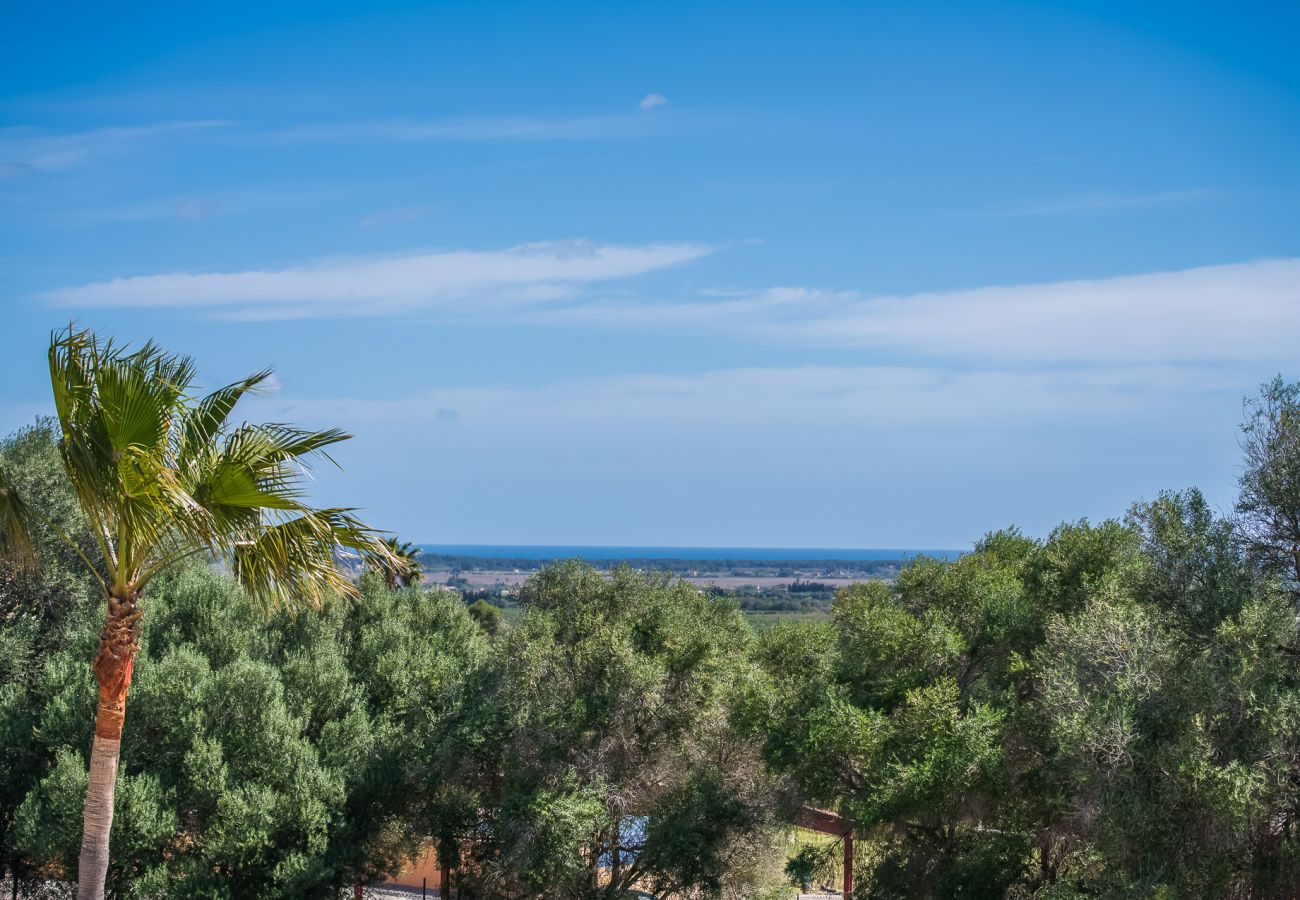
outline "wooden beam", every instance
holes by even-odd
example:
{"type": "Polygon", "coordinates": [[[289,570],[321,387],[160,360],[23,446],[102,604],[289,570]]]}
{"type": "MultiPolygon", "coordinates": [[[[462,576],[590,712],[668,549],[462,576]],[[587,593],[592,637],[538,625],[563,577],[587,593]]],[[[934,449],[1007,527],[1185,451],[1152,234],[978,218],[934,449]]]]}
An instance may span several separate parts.
{"type": "Polygon", "coordinates": [[[853,858],[854,844],[851,824],[841,816],[830,811],[804,806],[795,814],[795,824],[800,827],[843,838],[843,892],[845,897],[851,897],[853,889],[853,858]]]}
{"type": "Polygon", "coordinates": [[[804,806],[795,814],[795,822],[797,826],[822,833],[843,837],[851,832],[851,827],[847,821],[840,816],[832,812],[804,806]]]}
{"type": "Polygon", "coordinates": [[[843,885],[843,893],[846,898],[852,897],[853,891],[853,857],[854,843],[851,831],[844,834],[844,862],[843,885]]]}

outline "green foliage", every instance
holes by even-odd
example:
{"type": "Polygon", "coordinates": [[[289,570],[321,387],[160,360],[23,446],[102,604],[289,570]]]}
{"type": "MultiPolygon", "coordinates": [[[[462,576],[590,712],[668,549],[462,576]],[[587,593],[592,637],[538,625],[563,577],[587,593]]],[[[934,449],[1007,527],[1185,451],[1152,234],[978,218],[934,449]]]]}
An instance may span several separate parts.
{"type": "Polygon", "coordinates": [[[801,846],[787,861],[784,872],[792,884],[799,888],[811,887],[815,879],[826,880],[834,871],[834,860],[839,846],[836,842],[822,844],[812,843],[801,846]]]}
{"type": "Polygon", "coordinates": [[[475,762],[479,820],[464,835],[476,863],[464,877],[481,881],[483,892],[497,897],[540,891],[549,897],[626,897],[635,882],[666,892],[692,891],[718,896],[772,809],[754,739],[732,727],[748,685],[756,674],[748,658],[749,633],[736,606],[671,578],[619,569],[607,575],[574,561],[547,568],[530,579],[520,594],[526,610],[513,627],[499,634],[478,695],[477,745],[468,750],[475,762]],[[620,864],[618,875],[602,885],[598,872],[610,866],[617,844],[620,864]]]}
{"type": "Polygon", "coordinates": [[[950,669],[965,648],[965,640],[958,630],[950,625],[941,611],[932,609],[918,615],[881,583],[876,582],[846,588],[838,594],[833,613],[839,630],[839,680],[847,685],[857,705],[889,709],[898,704],[910,690],[926,684],[950,669]]]}
{"type": "Polygon", "coordinates": [[[388,553],[381,557],[371,557],[367,564],[371,570],[382,577],[387,587],[394,589],[401,587],[418,586],[422,579],[423,569],[420,561],[421,553],[418,547],[409,543],[399,542],[394,536],[381,541],[388,553]]]}
{"type": "Polygon", "coordinates": [[[1199,491],[1164,492],[1153,502],[1136,504],[1127,518],[1133,530],[1141,536],[1145,568],[1136,581],[1136,588],[1144,601],[1175,617],[1177,630],[1198,643],[1209,638],[1222,621],[1237,614],[1263,586],[1246,558],[1240,551],[1241,542],[1232,522],[1216,517],[1199,491]]]}
{"type": "MultiPolygon", "coordinates": [[[[42,491],[29,498],[11,464],[0,465],[0,554],[12,564],[28,568],[42,527],[57,532],[107,594],[120,599],[137,597],[158,574],[180,560],[199,554],[222,559],[248,589],[268,603],[313,605],[353,588],[336,565],[336,550],[343,546],[370,560],[392,561],[391,549],[345,508],[315,509],[305,502],[304,482],[311,462],[348,436],[337,429],[312,433],[281,424],[231,426],[231,415],[243,396],[257,392],[270,375],[268,369],[196,399],[192,394],[196,366],[190,358],[167,353],[151,342],[133,351],[72,325],[52,335],[48,356],[57,427],[57,453],[80,515],[79,525],[93,540],[81,541],[36,505],[42,491]]],[[[38,440],[55,436],[48,426],[38,440]]]]}
{"type": "Polygon", "coordinates": [[[1269,571],[1283,576],[1295,596],[1300,597],[1300,383],[1286,383],[1280,375],[1263,385],[1258,397],[1246,401],[1246,420],[1242,426],[1244,462],[1240,479],[1240,494],[1237,506],[1252,553],[1269,571]]]}
{"type": "Polygon", "coordinates": [[[1009,531],[992,534],[959,561],[920,560],[901,573],[895,586],[861,585],[839,592],[830,628],[775,629],[761,640],[757,657],[769,677],[762,729],[768,763],[796,780],[803,799],[844,813],[869,849],[858,873],[863,897],[901,897],[1109,895],[1222,896],[1251,889],[1289,897],[1300,883],[1297,846],[1289,824],[1300,803],[1300,717],[1296,627],[1288,596],[1255,567],[1232,524],[1213,515],[1199,493],[1189,490],[1135,506],[1125,522],[1063,524],[1041,543],[1009,531]]]}
{"type": "MultiPolygon", "coordinates": [[[[871,897],[1133,895],[1219,896],[1237,893],[1290,897],[1300,884],[1300,845],[1292,835],[1295,810],[1300,808],[1300,692],[1295,661],[1300,658],[1288,570],[1262,556],[1257,535],[1217,516],[1193,489],[1135,505],[1124,522],[1063,524],[1040,542],[1010,530],[991,534],[959,561],[921,559],[902,571],[894,585],[860,585],[838,592],[830,625],[776,628],[759,640],[756,657],[766,675],[748,707],[763,734],[768,765],[794,779],[803,801],[836,809],[851,821],[865,847],[858,873],[861,894],[871,897]]],[[[1268,434],[1267,478],[1284,479],[1300,447],[1289,443],[1296,391],[1275,383],[1257,407],[1247,434],[1268,434]]],[[[1274,520],[1285,519],[1292,495],[1279,489],[1265,505],[1274,520]]],[[[1258,498],[1242,508],[1257,516],[1258,498]]]]}
{"type": "MultiPolygon", "coordinates": [[[[555,891],[581,897],[596,890],[595,873],[617,843],[624,878],[601,889],[607,896],[625,895],[634,883],[717,895],[751,878],[773,812],[753,722],[741,727],[746,703],[763,709],[765,684],[749,658],[750,635],[736,605],[667,578],[621,571],[610,577],[575,564],[546,570],[527,587],[521,624],[486,640],[497,616],[474,616],[453,593],[386,589],[381,575],[364,576],[356,602],[334,598],[318,610],[269,614],[225,574],[196,563],[157,575],[147,597],[117,791],[108,891],[116,897],[332,897],[344,883],[391,874],[430,837],[445,847],[461,846],[470,864],[457,880],[490,892],[555,891]]],[[[38,550],[49,558],[38,573],[8,573],[1,595],[12,615],[0,638],[9,653],[0,658],[0,766],[5,767],[5,862],[28,877],[67,877],[76,868],[95,693],[88,660],[98,642],[97,594],[60,538],[37,530],[38,550]]],[[[26,495],[70,533],[86,535],[47,425],[3,445],[26,495]]]]}
{"type": "Polygon", "coordinates": [[[500,608],[489,603],[484,599],[479,599],[468,606],[468,612],[488,636],[496,636],[503,626],[503,614],[500,608]]]}
{"type": "MultiPolygon", "coordinates": [[[[1039,541],[1011,529],[991,533],[959,560],[918,559],[897,578],[840,590],[827,621],[786,622],[754,635],[734,600],[660,575],[566,563],[542,567],[521,590],[522,616],[506,629],[495,606],[466,606],[453,593],[387,589],[380,574],[363,577],[357,602],[328,601],[321,610],[267,617],[230,578],[200,565],[161,575],[150,592],[120,775],[110,888],[118,897],[333,897],[343,883],[392,871],[428,837],[458,863],[457,883],[467,896],[587,898],[632,896],[767,896],[760,875],[781,818],[803,803],[839,811],[859,838],[858,897],[1291,897],[1300,893],[1300,651],[1287,519],[1299,506],[1291,476],[1300,469],[1300,388],[1277,381],[1249,409],[1240,519],[1221,518],[1194,489],[1135,504],[1124,521],[1065,523],[1039,541]]],[[[75,864],[95,685],[85,663],[98,639],[92,591],[77,571],[76,542],[92,540],[61,471],[47,423],[0,443],[5,477],[45,519],[31,534],[42,572],[0,572],[0,825],[5,863],[27,874],[61,875],[75,864]]],[[[823,875],[837,846],[830,840],[796,853],[786,876],[823,875]]]]}
{"type": "Polygon", "coordinates": [[[1007,896],[1009,890],[1022,879],[1030,848],[1022,834],[964,829],[943,840],[943,852],[938,854],[928,842],[898,837],[888,837],[883,841],[879,861],[866,882],[854,897],[878,900],[925,897],[956,897],[994,900],[1007,896]]]}
{"type": "MultiPolygon", "coordinates": [[[[81,646],[87,660],[92,652],[84,637],[98,624],[97,591],[78,558],[73,546],[89,549],[92,541],[58,456],[53,420],[43,419],[0,441],[0,464],[32,513],[31,537],[39,564],[35,569],[7,566],[0,561],[0,861],[6,868],[23,870],[26,859],[15,851],[14,819],[20,805],[37,784],[40,774],[56,765],[53,749],[31,739],[42,709],[51,704],[68,704],[71,698],[42,694],[39,675],[45,667],[65,665],[58,651],[71,645],[81,646]]],[[[80,798],[69,822],[79,836],[81,825],[80,798]]],[[[81,704],[82,715],[89,715],[93,707],[81,704]]],[[[89,680],[89,669],[82,664],[82,676],[89,680]]],[[[80,779],[84,791],[84,762],[80,779]]]]}
{"type": "MultiPolygon", "coordinates": [[[[486,643],[457,598],[444,592],[387,591],[379,579],[364,581],[359,601],[329,603],[323,611],[267,617],[231,580],[202,566],[160,577],[150,597],[137,666],[116,802],[109,887],[119,896],[327,897],[348,881],[392,873],[424,840],[449,724],[461,714],[468,677],[485,659],[486,643]]],[[[93,687],[82,646],[95,638],[90,630],[50,657],[35,680],[40,714],[24,737],[50,758],[17,809],[15,840],[28,862],[70,872],[79,846],[93,687]]]]}

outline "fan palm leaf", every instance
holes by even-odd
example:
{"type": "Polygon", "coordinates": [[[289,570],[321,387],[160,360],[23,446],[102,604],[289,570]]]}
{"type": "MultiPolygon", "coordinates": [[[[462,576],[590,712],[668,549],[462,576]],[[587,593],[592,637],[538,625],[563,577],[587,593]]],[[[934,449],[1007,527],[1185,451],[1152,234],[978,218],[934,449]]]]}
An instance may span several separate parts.
{"type": "MultiPolygon", "coordinates": [[[[328,597],[357,590],[336,563],[341,549],[363,557],[371,565],[396,568],[403,564],[391,546],[347,508],[315,509],[307,502],[306,480],[315,457],[330,461],[326,449],[350,437],[340,430],[310,431],[283,424],[231,424],[241,398],[257,392],[271,375],[267,369],[198,398],[194,396],[195,365],[189,358],[168,353],[151,342],[133,351],[71,326],[51,338],[49,365],[64,468],[99,549],[99,560],[81,556],[104,588],[108,609],[95,669],[99,692],[79,873],[78,898],[103,898],[121,729],[139,633],[140,601],[151,579],[179,559],[198,554],[223,562],[250,593],[268,606],[320,605],[328,597]]],[[[29,523],[31,512],[0,469],[0,555],[24,563],[34,559],[29,523]]]]}
{"type": "Polygon", "coordinates": [[[0,467],[0,558],[8,560],[11,564],[20,569],[29,567],[35,563],[36,553],[31,534],[31,514],[3,467],[0,467]]]}
{"type": "Polygon", "coordinates": [[[370,567],[384,578],[385,584],[391,589],[399,587],[408,587],[419,583],[423,570],[419,558],[422,551],[416,546],[409,543],[399,543],[395,537],[383,540],[388,553],[383,557],[373,557],[370,567]]]}

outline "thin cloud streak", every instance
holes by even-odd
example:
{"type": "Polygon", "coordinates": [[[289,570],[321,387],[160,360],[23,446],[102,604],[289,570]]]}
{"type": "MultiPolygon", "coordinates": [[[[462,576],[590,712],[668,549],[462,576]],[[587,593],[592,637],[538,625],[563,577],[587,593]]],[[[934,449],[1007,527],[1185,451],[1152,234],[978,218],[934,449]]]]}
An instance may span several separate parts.
{"type": "MultiPolygon", "coordinates": [[[[1028,372],[1008,369],[964,371],[908,366],[796,366],[562,380],[546,384],[448,386],[371,398],[258,398],[256,416],[343,427],[359,436],[343,450],[357,458],[383,458],[390,469],[424,474],[397,487],[380,473],[363,474],[371,504],[392,511],[396,527],[415,531],[430,507],[469,522],[491,489],[550,528],[596,544],[631,521],[639,528],[681,529],[684,523],[717,521],[718,536],[695,531],[689,543],[727,543],[737,524],[770,522],[773,509],[794,509],[786,520],[813,522],[826,536],[806,539],[810,544],[966,546],[985,528],[1013,521],[1038,534],[1068,516],[1119,515],[1127,502],[1165,487],[1180,487],[1202,470],[1185,462],[1181,451],[1202,447],[1198,460],[1232,457],[1232,432],[1242,393],[1257,381],[1255,374],[1192,366],[1133,366],[1028,372]],[[521,435],[525,435],[532,468],[517,464],[521,435]],[[935,521],[946,523],[943,538],[935,538],[935,521]],[[1098,444],[1116,446],[1114,453],[1097,453],[1098,444]],[[635,514],[612,502],[623,497],[635,514]]],[[[776,531],[744,539],[752,545],[781,544],[776,531]]],[[[475,526],[488,534],[501,524],[486,516],[475,526]]]]}
{"type": "Polygon", "coordinates": [[[64,171],[84,164],[96,157],[135,148],[154,140],[230,127],[236,123],[224,120],[190,120],[138,126],[116,126],[71,133],[53,134],[29,127],[12,127],[0,129],[0,179],[30,174],[50,174],[64,171]]]}
{"type": "MultiPolygon", "coordinates": [[[[583,141],[629,139],[658,134],[685,124],[680,117],[611,114],[559,117],[510,116],[431,119],[390,119],[308,122],[284,127],[260,128],[225,119],[196,119],[140,125],[101,127],[78,132],[56,133],[30,126],[0,127],[0,181],[31,175],[65,172],[104,156],[185,134],[220,130],[233,144],[276,145],[354,143],[404,143],[524,141],[583,141]]],[[[641,109],[662,105],[668,101],[656,94],[643,99],[641,109]]],[[[697,121],[693,127],[705,127],[697,121]]]]}
{"type": "Polygon", "coordinates": [[[1127,193],[1111,191],[1102,191],[988,212],[985,216],[997,218],[1044,217],[1098,214],[1134,209],[1153,208],[1214,201],[1228,198],[1234,195],[1224,191],[1211,189],[1189,189],[1146,193],[1127,193]]]}
{"type": "Polygon", "coordinates": [[[617,139],[643,136],[661,130],[663,119],[621,114],[562,118],[500,117],[420,120],[399,119],[309,123],[268,131],[261,136],[274,143],[332,143],[355,142],[420,143],[469,141],[573,141],[617,139]]]}
{"type": "Polygon", "coordinates": [[[412,206],[383,209],[376,211],[365,216],[359,221],[359,225],[364,228],[374,228],[411,222],[416,221],[424,217],[427,211],[426,207],[412,206]]]}
{"type": "Polygon", "coordinates": [[[1300,258],[1269,260],[1118,277],[880,297],[805,287],[777,287],[742,295],[697,292],[695,300],[656,303],[620,290],[614,300],[608,287],[620,280],[707,257],[715,248],[685,242],[627,246],[568,242],[530,244],[497,251],[450,251],[393,257],[333,260],[287,269],[213,273],[174,273],[121,278],[48,292],[43,298],[58,305],[80,308],[175,308],[254,320],[423,313],[435,318],[622,329],[696,330],[783,344],[878,351],[913,360],[982,366],[1239,362],[1292,359],[1300,333],[1300,258]]]}
{"type": "Polygon", "coordinates": [[[1243,361],[1292,358],[1300,332],[1300,259],[1285,259],[1102,279],[1082,280],[825,303],[821,315],[781,326],[794,335],[821,343],[869,348],[905,348],[912,353],[975,362],[1010,360],[1041,364],[1208,361],[1243,361]]]}
{"type": "Polygon", "coordinates": [[[529,244],[498,251],[449,251],[380,258],[341,259],[288,269],[209,273],[176,273],[122,278],[49,292],[41,296],[53,304],[82,308],[178,308],[214,311],[255,319],[357,316],[433,311],[452,316],[501,315],[510,311],[570,297],[579,286],[630,277],[697,259],[711,252],[708,246],[687,243],[623,246],[574,241],[529,244]]]}
{"type": "Polygon", "coordinates": [[[917,357],[983,364],[1129,363],[1203,361],[1228,362],[1293,358],[1300,331],[1300,259],[1281,259],[1100,279],[983,288],[900,296],[868,297],[859,293],[795,287],[775,288],[734,299],[673,303],[603,302],[531,313],[538,320],[630,328],[695,328],[744,333],[777,342],[885,351],[917,357]]]}
{"type": "Polygon", "coordinates": [[[406,396],[374,399],[276,399],[273,412],[309,421],[341,421],[360,434],[387,428],[386,423],[401,422],[403,428],[462,429],[473,434],[466,440],[505,439],[526,427],[531,439],[573,443],[575,433],[621,440],[631,432],[687,429],[689,434],[771,432],[771,422],[818,423],[838,434],[868,428],[985,428],[992,424],[1054,423],[1069,425],[1137,420],[1211,393],[1235,395],[1241,385],[1240,373],[1193,365],[1147,365],[1072,368],[1029,372],[1005,369],[958,371],[922,366],[809,366],[723,369],[683,374],[634,374],[561,381],[545,385],[435,388],[406,396]]]}

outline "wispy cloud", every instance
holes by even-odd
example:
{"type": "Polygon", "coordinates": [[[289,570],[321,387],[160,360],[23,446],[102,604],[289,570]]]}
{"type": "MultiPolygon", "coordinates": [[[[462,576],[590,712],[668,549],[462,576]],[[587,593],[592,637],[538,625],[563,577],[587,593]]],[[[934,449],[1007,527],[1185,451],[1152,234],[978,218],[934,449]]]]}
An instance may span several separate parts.
{"type": "Polygon", "coordinates": [[[1098,191],[1025,204],[992,211],[986,214],[991,217],[1042,217],[1083,215],[1208,202],[1232,197],[1232,193],[1211,189],[1187,189],[1140,193],[1133,193],[1114,191],[1098,191]]]}
{"type": "Polygon", "coordinates": [[[662,94],[658,93],[649,93],[639,103],[640,110],[648,110],[668,104],[668,98],[662,94]]]}
{"type": "Polygon", "coordinates": [[[422,143],[469,141],[576,141],[615,139],[643,136],[664,128],[663,122],[636,115],[607,115],[545,118],[529,117],[486,117],[451,119],[393,119],[307,123],[273,130],[262,136],[276,143],[332,143],[357,142],[422,143]]]}
{"type": "Polygon", "coordinates": [[[871,297],[858,292],[789,287],[768,289],[747,295],[678,302],[606,301],[532,313],[539,318],[617,327],[701,328],[760,336],[769,340],[875,350],[923,358],[985,364],[1124,363],[1198,361],[1239,361],[1292,358],[1300,333],[1300,259],[1281,259],[1109,278],[981,288],[911,295],[871,297]]]}
{"type": "Polygon", "coordinates": [[[193,195],[168,198],[149,203],[127,204],[121,206],[90,208],[49,215],[49,220],[72,224],[96,224],[100,223],[129,224],[161,220],[171,220],[183,222],[199,222],[207,220],[222,212],[230,211],[235,206],[230,202],[214,196],[193,195]]]}
{"type": "MultiPolygon", "coordinates": [[[[132,198],[116,204],[62,209],[54,208],[26,214],[29,220],[60,226],[129,225],[160,221],[192,223],[204,222],[218,217],[237,216],[279,210],[318,209],[332,199],[352,196],[348,190],[332,188],[297,189],[290,186],[253,190],[226,190],[172,195],[150,200],[132,198]]],[[[0,218],[9,218],[1,211],[0,218]]]]}
{"type": "Polygon", "coordinates": [[[1098,368],[1072,367],[1030,372],[1002,368],[959,371],[927,366],[808,366],[735,368],[676,374],[645,373],[560,381],[538,386],[451,387],[380,399],[330,399],[299,401],[276,410],[311,420],[336,415],[361,433],[386,421],[433,425],[450,421],[445,411],[454,410],[456,424],[483,431],[517,432],[520,427],[534,425],[564,441],[569,426],[653,428],[670,425],[714,431],[721,429],[770,430],[774,421],[819,423],[839,429],[884,422],[897,426],[956,426],[1019,421],[1117,420],[1141,414],[1171,399],[1239,389],[1241,380],[1210,367],[1152,364],[1098,368]]]}
{"type": "Polygon", "coordinates": [[[135,149],[159,139],[229,127],[234,123],[221,120],[190,120],[137,126],[107,127],[75,132],[54,133],[30,127],[12,127],[0,129],[0,179],[30,174],[47,174],[61,172],[83,164],[94,158],[135,149]]]}
{"type": "MultiPolygon", "coordinates": [[[[614,140],[642,137],[683,125],[681,119],[622,114],[541,117],[531,116],[501,116],[423,119],[405,118],[307,122],[282,127],[260,128],[223,119],[199,119],[59,132],[30,126],[0,127],[0,181],[36,174],[57,174],[101,158],[187,135],[202,135],[222,129],[222,136],[236,145],[362,143],[402,143],[614,140]]],[[[641,100],[643,110],[668,103],[665,97],[655,94],[641,100]]]]}
{"type": "Polygon", "coordinates": [[[742,293],[697,291],[687,300],[663,300],[613,287],[621,280],[708,256],[713,248],[689,242],[620,246],[579,241],[530,244],[496,251],[458,250],[375,258],[343,258],[283,269],[145,275],[70,287],[43,295],[62,306],[174,308],[224,316],[260,319],[389,315],[416,312],[436,317],[625,329],[695,330],[768,342],[880,352],[896,358],[979,366],[1108,365],[1223,363],[1292,358],[1300,335],[1300,258],[1269,260],[1115,277],[876,297],[857,291],[784,286],[742,293]]]}
{"type": "Polygon", "coordinates": [[[676,243],[623,246],[574,241],[529,244],[498,251],[460,250],[378,258],[347,258],[287,269],[207,273],[173,273],[122,278],[49,292],[43,296],[52,303],[80,308],[99,307],[175,308],[215,311],[234,316],[256,318],[294,318],[393,314],[424,310],[456,316],[499,315],[572,296],[580,286],[630,277],[696,259],[712,251],[707,245],[676,243]]]}
{"type": "Polygon", "coordinates": [[[378,210],[363,217],[359,223],[362,228],[373,228],[415,221],[420,219],[428,212],[424,207],[408,206],[378,210]]]}
{"type": "MultiPolygon", "coordinates": [[[[791,521],[812,529],[803,542],[828,546],[966,546],[985,528],[1013,521],[1037,534],[1068,517],[1119,515],[1129,500],[1206,475],[1228,452],[1197,452],[1218,436],[1229,447],[1240,398],[1252,381],[1204,367],[1146,366],[1030,372],[1002,369],[959,372],[912,366],[780,366],[665,374],[645,373],[514,385],[454,383],[368,398],[259,397],[249,416],[342,427],[359,436],[344,448],[348,496],[360,495],[398,529],[427,529],[427,510],[443,509],[462,531],[502,539],[500,529],[535,520],[550,540],[610,541],[610,534],[634,534],[638,541],[728,545],[742,529],[746,544],[779,545],[791,521]],[[520,436],[527,436],[528,465],[520,465],[520,436]],[[348,464],[352,460],[383,459],[383,466],[348,464]],[[773,509],[793,511],[774,526],[773,509]],[[420,475],[394,481],[391,471],[420,475]],[[502,501],[517,515],[499,516],[502,501]]],[[[323,471],[319,488],[333,497],[344,493],[340,477],[323,471]]]]}
{"type": "Polygon", "coordinates": [[[827,298],[800,295],[788,302],[813,308],[797,322],[772,322],[760,326],[828,344],[894,349],[928,357],[974,361],[1019,361],[1047,364],[1079,362],[1232,361],[1291,357],[1300,334],[1300,259],[1283,259],[1118,277],[854,300],[838,295],[827,298]]]}

